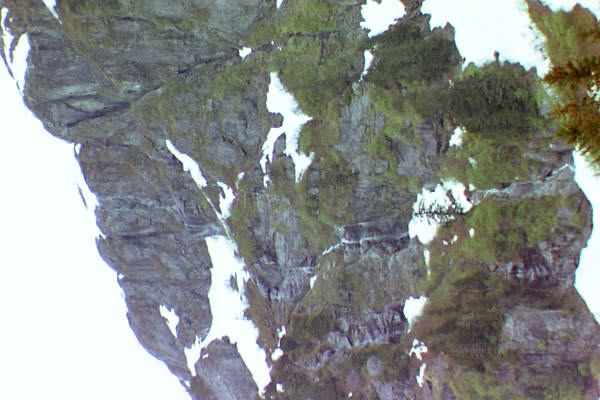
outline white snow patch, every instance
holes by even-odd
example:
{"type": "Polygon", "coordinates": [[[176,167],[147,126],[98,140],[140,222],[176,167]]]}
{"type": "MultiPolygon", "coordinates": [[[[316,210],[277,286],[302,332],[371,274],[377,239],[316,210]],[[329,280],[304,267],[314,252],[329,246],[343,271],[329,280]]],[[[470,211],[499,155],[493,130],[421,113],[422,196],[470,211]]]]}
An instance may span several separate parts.
{"type": "Polygon", "coordinates": [[[463,183],[458,182],[451,180],[447,180],[442,182],[443,188],[450,191],[458,206],[463,212],[467,212],[472,209],[473,205],[468,199],[465,194],[465,187],[463,183]]]}
{"type": "Polygon", "coordinates": [[[9,9],[4,7],[0,9],[0,23],[2,30],[3,39],[4,45],[4,54],[6,61],[10,66],[12,63],[12,55],[10,50],[13,40],[14,42],[14,37],[10,32],[6,25],[9,9]]]}
{"type": "MultiPolygon", "coordinates": [[[[277,73],[274,72],[270,74],[271,79],[267,95],[266,105],[268,110],[273,113],[280,113],[283,117],[283,123],[281,127],[277,128],[271,128],[263,145],[262,150],[263,154],[260,161],[261,167],[264,174],[267,174],[267,163],[272,162],[273,158],[274,145],[276,141],[282,134],[286,134],[286,148],[284,152],[287,156],[291,157],[295,167],[295,182],[299,182],[302,176],[314,158],[314,154],[307,155],[298,153],[298,140],[302,126],[312,118],[306,115],[300,110],[297,102],[291,93],[286,90],[280,80],[277,73]]],[[[269,180],[268,175],[264,181],[266,187],[269,180]]]]}
{"type": "Polygon", "coordinates": [[[411,326],[416,318],[421,314],[424,307],[426,303],[427,299],[424,295],[418,298],[415,298],[411,296],[405,302],[403,310],[403,313],[407,320],[409,324],[409,330],[410,332],[411,326]]]}
{"type": "Polygon", "coordinates": [[[278,331],[278,337],[280,341],[286,334],[286,329],[284,324],[278,331]]]}
{"type": "Polygon", "coordinates": [[[239,188],[239,185],[243,179],[245,175],[245,172],[240,172],[238,175],[235,183],[236,189],[239,188]]]}
{"type": "Polygon", "coordinates": [[[336,250],[344,244],[341,243],[337,243],[333,245],[332,245],[328,248],[323,251],[321,255],[323,256],[328,254],[336,250]]]}
{"type": "Polygon", "coordinates": [[[196,376],[195,365],[200,358],[202,350],[200,339],[196,336],[195,342],[189,347],[184,348],[184,352],[188,368],[192,376],[196,376]]]}
{"type": "Polygon", "coordinates": [[[3,7],[0,11],[0,23],[4,44],[4,55],[10,73],[16,82],[21,95],[24,95],[25,79],[27,68],[27,59],[30,49],[30,45],[27,33],[23,34],[16,39],[13,36],[6,25],[7,21],[10,17],[9,10],[3,7]],[[13,49],[13,44],[14,40],[18,40],[17,41],[13,49]]]}
{"type": "Polygon", "coordinates": [[[279,383],[278,384],[277,382],[276,387],[277,392],[282,392],[280,393],[284,392],[284,388],[283,384],[279,383]]]}
{"type": "MultiPolygon", "coordinates": [[[[235,197],[232,189],[224,183],[218,181],[218,185],[223,189],[225,196],[220,196],[220,211],[218,210],[204,191],[202,193],[206,200],[212,208],[217,217],[218,217],[222,227],[228,237],[231,237],[231,232],[226,220],[229,216],[232,203],[235,197]]],[[[207,181],[203,175],[201,170],[197,162],[193,158],[186,154],[179,152],[169,139],[165,140],[168,150],[182,163],[183,171],[190,173],[192,178],[200,190],[207,186],[207,181]]]]}
{"type": "Polygon", "coordinates": [[[221,211],[219,215],[220,219],[224,220],[230,217],[231,213],[231,208],[236,196],[235,196],[234,192],[228,185],[223,182],[216,183],[220,186],[223,191],[224,195],[220,194],[219,197],[219,207],[221,211]]]}
{"type": "Polygon", "coordinates": [[[12,70],[13,76],[22,95],[24,94],[25,87],[26,81],[27,63],[27,59],[30,49],[30,43],[27,33],[20,36],[14,49],[13,53],[13,57],[12,70]]]}
{"type": "Polygon", "coordinates": [[[210,353],[207,352],[205,353],[201,356],[201,359],[206,359],[210,357],[210,353]]]}
{"type": "Polygon", "coordinates": [[[352,398],[353,396],[353,392],[349,392],[348,394],[348,398],[352,398]]]}
{"type": "Polygon", "coordinates": [[[280,348],[276,348],[272,353],[271,355],[271,359],[274,361],[277,361],[284,353],[282,349],[280,348]]]}
{"type": "Polygon", "coordinates": [[[253,52],[252,48],[245,46],[238,50],[239,57],[243,60],[249,55],[253,52]]]}
{"type": "Polygon", "coordinates": [[[462,139],[464,132],[464,128],[458,127],[456,127],[452,136],[449,141],[449,145],[451,146],[460,147],[462,144],[462,139]]]}
{"type": "Polygon", "coordinates": [[[451,206],[451,202],[446,192],[450,191],[457,205],[463,212],[467,212],[472,208],[472,204],[469,202],[464,193],[465,188],[462,183],[451,181],[445,181],[437,185],[433,191],[423,188],[413,205],[413,213],[415,214],[409,223],[409,237],[418,237],[419,241],[424,244],[428,244],[435,236],[438,228],[440,224],[432,219],[425,216],[416,215],[421,205],[426,208],[440,206],[438,207],[447,208],[451,206]]]}
{"type": "Polygon", "coordinates": [[[167,324],[174,337],[177,338],[177,332],[176,328],[179,322],[179,318],[176,313],[174,309],[170,310],[164,305],[160,305],[159,310],[161,316],[167,320],[167,324]]]}
{"type": "MultiPolygon", "coordinates": [[[[436,235],[439,223],[425,216],[420,216],[414,215],[409,224],[409,238],[418,237],[419,241],[424,244],[428,244],[436,235]]],[[[417,195],[417,199],[413,205],[413,212],[417,213],[421,204],[426,208],[431,206],[438,205],[445,207],[449,207],[451,204],[442,185],[438,184],[434,191],[430,191],[425,188],[423,188],[421,193],[417,195]]]]}
{"type": "Polygon", "coordinates": [[[203,175],[197,162],[191,157],[178,151],[168,138],[165,142],[168,149],[182,164],[184,172],[190,172],[192,178],[196,184],[199,188],[203,188],[207,186],[207,182],[203,175]]]}
{"type": "Polygon", "coordinates": [[[42,0],[45,5],[50,12],[54,17],[56,19],[62,24],[56,10],[56,1],[54,0],[42,0]]]}
{"type": "Polygon", "coordinates": [[[317,279],[317,276],[316,275],[310,278],[310,286],[311,290],[313,288],[315,283],[317,279]]]}
{"type": "Polygon", "coordinates": [[[90,222],[95,228],[95,236],[96,238],[100,237],[104,238],[106,237],[99,227],[97,223],[96,214],[96,210],[99,205],[99,202],[97,196],[90,189],[83,175],[83,171],[81,169],[81,173],[77,175],[76,180],[77,187],[80,194],[85,207],[86,207],[88,216],[90,222]]]}
{"type": "Polygon", "coordinates": [[[363,70],[361,74],[361,76],[359,80],[362,80],[367,74],[369,69],[372,64],[374,57],[373,53],[369,50],[365,50],[364,53],[364,65],[363,70]]]}
{"type": "Polygon", "coordinates": [[[236,344],[239,353],[252,375],[261,393],[270,381],[270,369],[267,363],[265,351],[257,345],[258,330],[251,320],[245,317],[244,312],[248,306],[245,295],[245,284],[249,277],[242,260],[235,256],[236,246],[232,240],[222,235],[218,235],[205,238],[212,264],[211,273],[211,286],[208,294],[212,317],[211,329],[205,339],[198,346],[200,350],[204,349],[214,340],[227,336],[231,342],[236,344]],[[230,280],[232,276],[237,278],[239,293],[231,287],[230,280]]]}
{"type": "Polygon", "coordinates": [[[417,339],[413,339],[413,341],[411,349],[409,352],[409,357],[413,355],[413,354],[418,358],[416,359],[422,360],[422,355],[428,352],[428,349],[424,342],[421,342],[421,341],[417,339]]]}
{"type": "Polygon", "coordinates": [[[125,276],[122,274],[120,272],[117,276],[118,280],[120,280],[124,278],[125,276]]]}
{"type": "Polygon", "coordinates": [[[469,236],[472,237],[473,237],[475,233],[475,229],[474,228],[470,228],[469,231],[469,236]]]}
{"type": "MultiPolygon", "coordinates": [[[[598,322],[600,323],[600,292],[598,289],[598,282],[600,282],[600,268],[598,268],[598,249],[600,249],[600,233],[598,227],[600,227],[600,212],[595,208],[593,211],[593,229],[586,248],[583,249],[580,255],[579,265],[576,271],[575,282],[575,287],[582,297],[598,322]]],[[[583,156],[574,151],[575,171],[575,179],[591,203],[596,207],[600,204],[600,177],[594,175],[594,172],[583,156]]]]}
{"type": "Polygon", "coordinates": [[[369,30],[368,36],[371,37],[375,36],[384,32],[399,19],[405,16],[406,13],[404,5],[398,0],[383,0],[379,3],[374,0],[368,0],[365,4],[361,6],[361,13],[363,20],[359,25],[363,28],[369,30]]]}
{"type": "Polygon", "coordinates": [[[458,237],[457,235],[454,235],[451,240],[451,243],[455,243],[457,241],[458,237]]]}
{"type": "Polygon", "coordinates": [[[474,191],[476,188],[473,184],[469,183],[468,187],[469,191],[474,191]]]}
{"type": "Polygon", "coordinates": [[[420,388],[421,387],[422,387],[425,381],[424,376],[424,375],[426,368],[426,363],[422,363],[421,367],[420,365],[419,375],[416,376],[416,380],[420,388]]]}
{"type": "Polygon", "coordinates": [[[79,155],[79,154],[81,150],[81,143],[78,143],[74,145],[74,148],[75,154],[79,155]]]}

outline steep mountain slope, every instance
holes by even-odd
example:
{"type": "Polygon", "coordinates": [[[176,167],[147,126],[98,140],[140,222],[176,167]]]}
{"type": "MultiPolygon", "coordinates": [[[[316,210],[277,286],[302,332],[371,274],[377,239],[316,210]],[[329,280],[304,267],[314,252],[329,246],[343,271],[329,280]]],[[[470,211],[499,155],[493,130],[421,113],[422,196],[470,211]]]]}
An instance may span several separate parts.
{"type": "Polygon", "coordinates": [[[543,117],[547,100],[534,72],[506,62],[462,69],[452,27],[431,30],[418,1],[406,1],[407,15],[386,33],[370,40],[360,25],[362,0],[289,0],[278,10],[273,0],[196,0],[160,1],[112,0],[107,2],[63,0],[58,3],[59,22],[39,0],[7,0],[0,4],[10,11],[4,22],[15,38],[26,32],[31,44],[25,96],[28,105],[54,135],[81,145],[78,155],[88,185],[98,197],[97,219],[104,234],[97,243],[103,257],[119,274],[131,325],[141,344],[179,377],[193,399],[251,399],[260,391],[246,362],[229,339],[215,340],[192,360],[189,352],[208,335],[213,318],[209,301],[212,263],[206,239],[220,235],[233,240],[251,278],[230,283],[250,304],[246,312],[259,329],[258,340],[272,369],[264,397],[283,399],[361,399],[436,398],[597,398],[598,326],[573,288],[574,270],[591,229],[591,207],[573,180],[571,148],[552,139],[552,122],[543,117]],[[434,208],[429,214],[447,222],[428,246],[430,260],[423,256],[424,246],[408,232],[418,195],[451,178],[465,183],[472,210],[457,208],[449,216],[434,208]],[[277,78],[294,95],[301,111],[312,118],[302,126],[298,150],[313,160],[302,176],[290,156],[294,147],[281,136],[274,144],[273,155],[263,165],[263,146],[272,128],[287,124],[280,114],[269,113],[267,95],[277,78]],[[410,330],[404,309],[408,297],[428,296],[424,314],[410,330]],[[206,183],[197,184],[167,143],[198,162],[206,183]],[[423,340],[429,347],[424,366],[412,353],[413,339],[423,340]],[[179,319],[174,336],[161,312],[161,305],[175,312],[179,319]],[[364,50],[372,50],[376,61],[363,78],[364,50]],[[462,147],[449,146],[456,127],[464,128],[462,147]],[[221,200],[231,189],[236,194],[229,217],[221,200]],[[243,60],[237,51],[247,45],[253,52],[243,60]]]}

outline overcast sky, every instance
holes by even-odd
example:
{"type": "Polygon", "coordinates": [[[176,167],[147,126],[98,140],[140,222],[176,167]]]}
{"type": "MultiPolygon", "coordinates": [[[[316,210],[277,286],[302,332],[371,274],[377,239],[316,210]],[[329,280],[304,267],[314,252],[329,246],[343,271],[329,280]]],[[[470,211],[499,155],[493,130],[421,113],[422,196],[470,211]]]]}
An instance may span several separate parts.
{"type": "MultiPolygon", "coordinates": [[[[150,356],[137,342],[125,319],[125,307],[115,274],[99,257],[94,241],[98,231],[92,216],[83,206],[77,185],[83,185],[79,168],[73,156],[73,146],[50,136],[24,106],[14,82],[0,65],[0,114],[2,141],[0,148],[0,179],[3,185],[0,200],[0,264],[3,275],[0,281],[0,302],[5,306],[0,333],[0,398],[13,400],[42,398],[72,400],[188,399],[183,388],[162,363],[150,356]]],[[[490,58],[496,49],[504,57],[521,61],[528,66],[536,65],[543,72],[542,58],[533,51],[534,38],[530,35],[520,0],[425,0],[424,11],[433,13],[432,25],[443,25],[447,20],[456,27],[459,50],[467,59],[481,62],[490,58]]],[[[577,282],[582,291],[588,282],[591,294],[598,279],[591,274],[577,282]]],[[[555,0],[553,4],[571,6],[576,2],[555,0]]],[[[598,1],[586,0],[585,4],[598,7],[598,1]]],[[[398,0],[384,0],[383,6],[392,5],[398,0]]],[[[599,254],[589,254],[588,266],[599,254]]],[[[391,11],[384,11],[379,18],[390,15],[391,11]]]]}

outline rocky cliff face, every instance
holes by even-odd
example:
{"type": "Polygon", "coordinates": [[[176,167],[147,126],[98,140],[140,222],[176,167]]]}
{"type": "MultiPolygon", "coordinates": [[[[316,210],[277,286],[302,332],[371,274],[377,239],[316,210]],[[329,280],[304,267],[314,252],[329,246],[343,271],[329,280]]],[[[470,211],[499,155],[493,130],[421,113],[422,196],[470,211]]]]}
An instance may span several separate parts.
{"type": "MultiPolygon", "coordinates": [[[[549,125],[528,126],[526,144],[511,165],[529,164],[512,176],[466,192],[475,210],[456,216],[431,245],[431,266],[424,261],[422,244],[408,233],[417,194],[440,183],[440,165],[450,161],[449,139],[458,123],[447,100],[448,79],[457,80],[461,61],[453,41],[453,28],[430,31],[428,19],[419,12],[420,2],[409,2],[407,16],[377,45],[375,66],[363,80],[363,50],[374,46],[360,27],[360,1],[288,1],[278,10],[274,1],[257,0],[97,1],[58,1],[59,21],[37,0],[6,0],[0,4],[10,10],[5,23],[15,37],[27,33],[31,44],[25,101],[52,134],[81,146],[77,155],[89,187],[98,196],[97,221],[104,235],[97,242],[103,258],[118,274],[125,296],[130,324],[141,344],[179,377],[193,399],[251,399],[259,392],[236,347],[226,338],[212,342],[190,371],[185,351],[208,334],[212,319],[208,298],[211,262],[205,238],[220,234],[234,239],[251,277],[239,291],[250,303],[246,313],[259,329],[259,343],[266,353],[273,379],[263,396],[284,399],[366,399],[532,398],[558,392],[557,398],[597,398],[597,384],[589,365],[599,343],[598,326],[572,288],[579,254],[591,231],[591,207],[573,180],[571,149],[548,139],[549,125]],[[465,249],[446,259],[479,220],[475,237],[495,237],[497,241],[481,240],[495,257],[467,258],[469,263],[512,290],[497,291],[498,325],[487,343],[495,350],[488,363],[474,364],[442,344],[430,346],[422,385],[415,380],[423,365],[410,351],[414,337],[403,310],[407,298],[425,293],[433,299],[444,282],[428,276],[451,276],[447,269],[467,259],[465,249]],[[299,151],[313,155],[312,163],[298,182],[282,136],[274,145],[274,155],[265,168],[271,182],[265,186],[261,150],[271,128],[282,125],[282,116],[268,112],[266,102],[273,71],[312,119],[302,128],[299,151]],[[167,146],[166,140],[198,162],[208,185],[199,188],[167,146]],[[224,223],[218,199],[229,186],[236,194],[230,216],[224,223]],[[179,316],[176,338],[159,312],[162,304],[179,316]],[[495,231],[492,226],[490,203],[503,215],[495,231]],[[562,371],[569,371],[568,384],[552,378],[562,371]],[[246,45],[254,50],[245,60],[237,52],[246,45]],[[517,221],[518,237],[512,237],[512,221],[517,221]]],[[[474,311],[464,308],[461,321],[474,311]]],[[[487,148],[504,146],[491,140],[487,148]]]]}

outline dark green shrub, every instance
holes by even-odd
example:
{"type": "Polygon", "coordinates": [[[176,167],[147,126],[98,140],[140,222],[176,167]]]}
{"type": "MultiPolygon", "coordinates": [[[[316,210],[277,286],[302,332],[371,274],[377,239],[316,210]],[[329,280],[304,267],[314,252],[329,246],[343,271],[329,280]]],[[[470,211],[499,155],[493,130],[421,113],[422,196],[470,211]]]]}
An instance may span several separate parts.
{"type": "Polygon", "coordinates": [[[455,82],[449,93],[449,107],[452,118],[456,126],[464,126],[469,132],[491,136],[500,135],[509,136],[529,135],[535,127],[535,120],[539,118],[536,92],[538,85],[534,71],[528,72],[519,64],[493,62],[480,67],[471,64],[465,70],[459,80],[455,82]]]}
{"type": "Polygon", "coordinates": [[[376,85],[388,88],[397,86],[404,86],[419,82],[428,82],[441,78],[459,63],[460,57],[454,42],[446,39],[441,32],[424,34],[419,26],[409,23],[399,23],[380,35],[373,38],[371,44],[375,47],[373,51],[376,61],[369,71],[366,80],[372,82],[376,85]]]}

